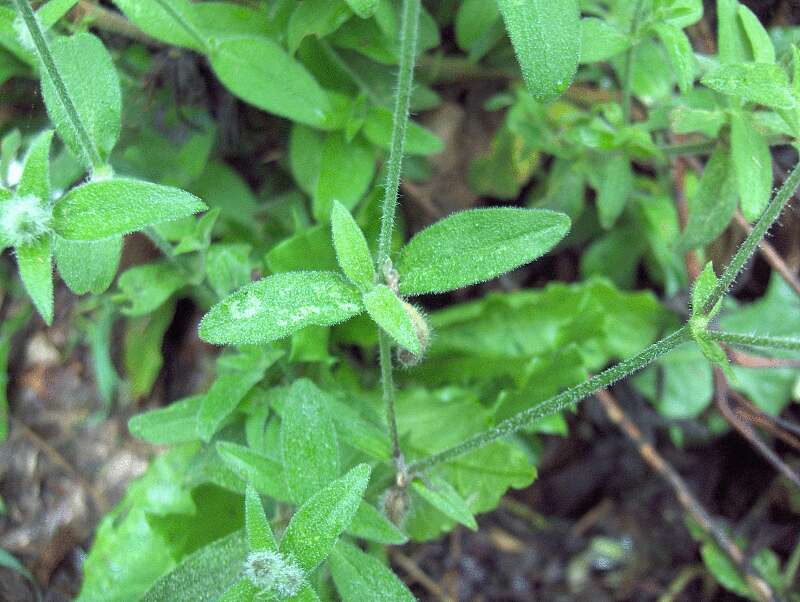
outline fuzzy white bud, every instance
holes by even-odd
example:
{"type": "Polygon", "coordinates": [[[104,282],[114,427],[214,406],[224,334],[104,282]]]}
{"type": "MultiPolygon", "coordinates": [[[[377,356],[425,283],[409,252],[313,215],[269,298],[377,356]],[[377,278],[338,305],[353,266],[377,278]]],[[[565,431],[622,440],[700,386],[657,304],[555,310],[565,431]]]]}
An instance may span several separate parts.
{"type": "Polygon", "coordinates": [[[290,557],[275,551],[264,550],[250,552],[245,560],[244,572],[247,577],[255,586],[272,593],[282,599],[291,597],[299,593],[305,583],[305,574],[302,568],[290,557]]]}
{"type": "Polygon", "coordinates": [[[7,242],[13,246],[22,246],[34,243],[42,237],[49,231],[51,212],[38,198],[32,195],[21,197],[15,197],[4,203],[0,204],[0,233],[7,242]]]}

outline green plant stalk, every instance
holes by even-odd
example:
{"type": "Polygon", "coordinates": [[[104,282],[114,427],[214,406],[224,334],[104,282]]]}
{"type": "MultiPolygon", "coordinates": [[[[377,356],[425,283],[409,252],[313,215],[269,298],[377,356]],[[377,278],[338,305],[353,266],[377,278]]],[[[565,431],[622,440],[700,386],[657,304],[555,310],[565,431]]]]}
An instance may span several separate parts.
{"type": "Polygon", "coordinates": [[[760,242],[777,219],[800,185],[800,162],[798,162],[781,187],[773,197],[768,205],[721,275],[715,288],[702,308],[702,313],[708,315],[719,301],[728,291],[736,278],[748,260],[756,251],[760,242]]]}
{"type": "Polygon", "coordinates": [[[378,272],[382,274],[386,263],[390,258],[391,244],[397,205],[407,125],[409,114],[416,54],[420,8],[420,0],[404,0],[402,10],[402,18],[400,34],[400,60],[395,100],[389,158],[386,165],[385,185],[376,263],[378,272]]]}
{"type": "MultiPolygon", "coordinates": [[[[393,116],[393,122],[389,157],[387,163],[384,195],[376,263],[379,274],[385,274],[385,268],[390,266],[390,251],[397,204],[403,157],[406,131],[409,114],[419,26],[420,0],[403,0],[402,17],[400,36],[400,60],[393,116]]],[[[379,350],[384,404],[395,464],[398,472],[398,480],[405,478],[405,466],[398,438],[395,405],[395,390],[392,370],[391,341],[388,335],[379,328],[379,350]]]]}
{"type": "Polygon", "coordinates": [[[570,407],[593,394],[638,371],[681,344],[690,340],[689,327],[685,326],[647,347],[637,355],[622,361],[578,385],[567,390],[511,417],[498,423],[494,428],[478,434],[451,448],[412,464],[408,468],[410,475],[415,474],[479,448],[483,447],[501,438],[516,432],[533,423],[570,407]]]}
{"type": "Polygon", "coordinates": [[[53,56],[43,32],[30,5],[28,0],[14,0],[19,12],[31,36],[37,56],[53,83],[57,94],[76,133],[82,150],[83,160],[90,171],[94,171],[105,166],[80,116],[55,63],[53,56]]]}
{"type": "MultiPolygon", "coordinates": [[[[635,43],[627,50],[622,85],[622,102],[623,118],[625,123],[629,123],[631,118],[632,94],[632,73],[635,57],[637,44],[635,43]]],[[[638,0],[631,24],[631,29],[630,34],[634,39],[637,35],[643,9],[644,0],[638,0]]]]}
{"type": "Polygon", "coordinates": [[[197,41],[200,47],[206,52],[209,50],[208,43],[197,28],[184,18],[165,0],[156,0],[157,4],[174,20],[193,38],[197,41]]]}
{"type": "Polygon", "coordinates": [[[785,337],[779,337],[732,333],[717,331],[709,331],[708,333],[712,339],[725,344],[734,345],[798,351],[800,351],[800,339],[785,337]]]}

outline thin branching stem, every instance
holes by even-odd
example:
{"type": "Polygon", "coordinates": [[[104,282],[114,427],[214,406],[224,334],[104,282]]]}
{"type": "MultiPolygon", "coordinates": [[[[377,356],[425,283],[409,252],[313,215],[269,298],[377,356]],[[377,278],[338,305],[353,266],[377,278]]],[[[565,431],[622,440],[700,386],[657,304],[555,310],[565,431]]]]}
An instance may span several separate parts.
{"type": "Polygon", "coordinates": [[[48,43],[28,0],[14,0],[25,25],[31,36],[35,51],[44,69],[52,82],[56,92],[74,131],[81,149],[82,159],[88,168],[93,171],[103,166],[104,163],[81,118],[57,67],[48,43]]]}
{"type": "Polygon", "coordinates": [[[385,186],[377,256],[377,265],[380,274],[389,258],[397,204],[408,118],[409,114],[416,54],[420,6],[420,0],[404,0],[402,10],[402,19],[400,35],[400,62],[397,83],[389,157],[386,166],[385,186]]]}
{"type": "Polygon", "coordinates": [[[710,337],[719,342],[731,345],[753,347],[787,350],[800,351],[800,339],[787,337],[777,337],[715,331],[709,331],[710,337]]]}
{"type": "MultiPolygon", "coordinates": [[[[402,167],[406,131],[409,113],[416,54],[420,8],[420,0],[403,0],[402,17],[400,36],[400,62],[397,83],[389,158],[386,167],[385,187],[378,244],[377,261],[378,272],[383,275],[390,264],[390,252],[402,167]]],[[[398,437],[395,408],[395,389],[392,371],[391,340],[385,332],[379,331],[379,350],[384,402],[394,459],[398,472],[398,480],[405,478],[405,468],[398,437]]]]}
{"type": "Polygon", "coordinates": [[[535,406],[521,412],[499,423],[496,427],[478,434],[451,448],[410,465],[408,469],[410,474],[418,473],[442,462],[446,462],[464,454],[487,445],[501,438],[516,432],[537,421],[568,408],[580,401],[645,367],[674,348],[690,339],[689,328],[685,326],[663,339],[647,347],[636,356],[626,359],[578,385],[563,392],[535,406]]]}
{"type": "Polygon", "coordinates": [[[703,308],[703,313],[708,314],[720,299],[725,295],[744,266],[757,249],[761,241],[779,217],[786,204],[790,201],[800,184],[800,162],[798,162],[781,187],[773,197],[765,210],[737,251],[734,256],[721,275],[715,288],[707,300],[703,308]]]}

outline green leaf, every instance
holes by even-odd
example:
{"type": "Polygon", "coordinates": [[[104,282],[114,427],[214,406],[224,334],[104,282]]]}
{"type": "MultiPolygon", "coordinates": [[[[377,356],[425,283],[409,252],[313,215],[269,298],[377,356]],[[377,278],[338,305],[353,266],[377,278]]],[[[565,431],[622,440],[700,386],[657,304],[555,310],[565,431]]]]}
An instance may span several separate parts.
{"type": "Polygon", "coordinates": [[[53,133],[51,129],[39,135],[32,143],[25,159],[21,176],[16,191],[16,195],[21,197],[33,195],[44,205],[49,204],[51,194],[50,187],[50,162],[49,157],[53,133]]]}
{"type": "Polygon", "coordinates": [[[290,521],[280,545],[281,553],[291,553],[306,572],[310,573],[327,557],[343,531],[348,527],[360,504],[370,476],[370,467],[365,464],[360,464],[313,496],[298,509],[290,521]]]}
{"type": "Polygon", "coordinates": [[[106,291],[111,284],[117,272],[121,256],[123,244],[123,237],[115,237],[94,241],[81,241],[67,240],[58,236],[54,236],[54,254],[59,274],[71,291],[77,295],[82,295],[90,292],[97,295],[106,291]]]}
{"type": "Polygon", "coordinates": [[[47,324],[51,326],[53,318],[53,308],[54,300],[51,243],[51,236],[46,236],[31,244],[18,246],[15,249],[20,277],[28,294],[32,300],[37,310],[47,324]]]}
{"type": "Polygon", "coordinates": [[[231,92],[245,101],[265,111],[317,128],[324,127],[331,109],[326,94],[313,77],[302,64],[294,60],[276,43],[265,37],[243,37],[222,38],[210,52],[210,61],[212,68],[219,79],[231,92]]]}
{"type": "Polygon", "coordinates": [[[235,344],[262,343],[285,337],[309,325],[329,326],[343,321],[363,311],[358,293],[337,274],[330,272],[316,272],[310,271],[276,274],[247,285],[215,305],[204,317],[200,325],[200,335],[203,340],[217,344],[235,344]]]}
{"type": "Polygon", "coordinates": [[[216,444],[217,453],[224,463],[246,482],[250,483],[258,492],[284,502],[290,502],[291,498],[284,481],[282,466],[278,461],[241,445],[225,441],[221,441],[216,444]]]}
{"type": "Polygon", "coordinates": [[[338,592],[343,602],[362,602],[368,600],[383,600],[395,602],[407,601],[412,602],[416,599],[401,580],[384,564],[375,557],[364,552],[355,546],[345,541],[341,541],[335,546],[329,561],[332,575],[338,592]]]}
{"type": "Polygon", "coordinates": [[[331,223],[333,242],[339,265],[350,281],[362,290],[367,290],[374,285],[376,277],[372,257],[365,236],[347,208],[337,201],[334,201],[331,217],[331,223]]]}
{"type": "Polygon", "coordinates": [[[306,36],[313,35],[322,38],[334,32],[353,15],[344,0],[305,0],[297,4],[288,22],[287,35],[287,44],[290,54],[294,54],[306,36]]]}
{"type": "Polygon", "coordinates": [[[347,531],[348,534],[373,542],[388,545],[402,545],[408,541],[408,537],[382,513],[370,504],[362,501],[347,531]]]}
{"type": "Polygon", "coordinates": [[[750,43],[753,57],[755,62],[760,63],[775,63],[776,58],[775,51],[772,41],[768,33],[756,15],[745,5],[739,4],[738,9],[738,17],[750,43]]]}
{"type": "Polygon", "coordinates": [[[716,91],[745,101],[763,105],[775,109],[792,109],[796,107],[797,102],[793,94],[785,71],[779,65],[764,63],[735,63],[721,66],[704,76],[701,81],[706,86],[716,91]]]}
{"type": "Polygon", "coordinates": [[[156,582],[142,598],[142,602],[195,602],[199,600],[214,600],[223,595],[230,586],[237,581],[247,553],[246,540],[242,531],[238,531],[203,547],[184,559],[176,568],[156,582]]]}
{"type": "Polygon", "coordinates": [[[749,44],[738,16],[738,8],[740,4],[738,0],[717,0],[718,43],[720,63],[724,64],[737,63],[751,60],[752,56],[748,49],[749,44]]]}
{"type": "Polygon", "coordinates": [[[527,88],[538,101],[549,101],[560,95],[570,84],[575,74],[580,54],[580,35],[576,35],[580,30],[580,12],[577,0],[563,0],[557,3],[550,0],[498,0],[498,4],[523,74],[527,88]]]}
{"type": "Polygon", "coordinates": [[[209,284],[220,297],[226,296],[235,290],[245,285],[250,281],[251,273],[251,266],[250,259],[251,247],[246,244],[230,243],[232,244],[218,243],[213,245],[205,252],[205,259],[206,277],[209,284]]]}
{"type": "Polygon", "coordinates": [[[750,589],[738,572],[735,566],[725,553],[714,543],[710,541],[706,541],[701,547],[701,556],[705,565],[717,581],[725,588],[743,597],[750,597],[751,593],[750,589]]]}
{"type": "Polygon", "coordinates": [[[631,44],[629,37],[603,19],[590,17],[581,19],[581,48],[580,63],[585,64],[607,60],[628,49],[631,44]]]}
{"type": "Polygon", "coordinates": [[[737,200],[736,181],[731,169],[731,160],[725,149],[719,146],[712,154],[706,165],[697,191],[689,200],[688,206],[689,212],[687,225],[684,231],[681,247],[684,250],[705,245],[713,240],[725,230],[736,209],[737,200]]]}
{"type": "Polygon", "coordinates": [[[379,5],[379,0],[345,0],[353,12],[361,18],[366,19],[374,15],[379,5]]]}
{"type": "Polygon", "coordinates": [[[601,226],[606,229],[612,228],[626,207],[634,187],[634,174],[628,157],[624,154],[616,154],[602,162],[600,169],[600,179],[597,200],[598,215],[601,226]]]}
{"type": "Polygon", "coordinates": [[[375,171],[375,160],[372,147],[364,142],[360,136],[349,142],[341,131],[329,134],[322,151],[320,170],[313,201],[313,212],[318,221],[324,222],[329,218],[333,202],[338,201],[348,209],[352,210],[368,190],[375,171]]]}
{"type": "Polygon", "coordinates": [[[242,578],[232,585],[217,602],[255,602],[257,596],[261,590],[257,587],[247,578],[242,578]]]}
{"type": "MultiPolygon", "coordinates": [[[[103,160],[107,160],[119,137],[122,105],[119,79],[110,54],[99,39],[88,33],[79,33],[69,37],[59,37],[50,46],[54,61],[68,93],[91,140],[103,160]]],[[[47,112],[59,135],[74,155],[88,162],[91,158],[84,157],[83,147],[78,133],[74,128],[55,86],[46,70],[42,69],[42,92],[47,112]]]]}
{"type": "MultiPolygon", "coordinates": [[[[388,151],[391,145],[392,119],[392,113],[384,107],[373,106],[369,109],[364,122],[362,131],[366,139],[373,144],[388,151]]],[[[414,122],[409,120],[407,125],[405,145],[404,150],[407,155],[432,155],[440,153],[445,149],[442,141],[436,134],[414,122]]]]}
{"type": "Polygon", "coordinates": [[[695,281],[692,288],[691,299],[692,316],[702,315],[702,309],[708,299],[716,286],[717,282],[717,277],[714,271],[712,263],[708,262],[700,274],[695,281]]]}
{"type": "Polygon", "coordinates": [[[118,284],[120,294],[117,299],[124,304],[121,309],[122,313],[129,316],[143,316],[156,310],[169,300],[172,295],[189,283],[189,276],[177,267],[174,263],[164,260],[133,267],[127,270],[119,277],[118,284]]]}
{"type": "Polygon", "coordinates": [[[175,315],[175,302],[164,304],[152,313],[137,319],[130,320],[126,323],[123,353],[123,361],[128,378],[131,396],[137,399],[149,395],[156,380],[163,364],[162,348],[165,334],[175,315]]]}
{"type": "Polygon", "coordinates": [[[460,5],[456,15],[454,25],[456,42],[461,49],[468,53],[469,61],[477,62],[487,54],[504,35],[504,30],[497,2],[488,2],[484,0],[465,0],[460,5]]]}
{"type": "Polygon", "coordinates": [[[386,332],[390,335],[395,342],[415,355],[419,355],[421,351],[421,343],[416,331],[415,323],[409,314],[403,301],[390,289],[386,285],[378,284],[370,291],[363,295],[363,302],[369,316],[386,332]]]}
{"type": "Polygon", "coordinates": [[[773,178],[772,165],[772,158],[769,145],[759,131],[755,129],[749,114],[736,111],[731,113],[730,117],[731,129],[731,147],[732,165],[734,169],[742,211],[746,219],[751,222],[756,220],[768,204],[772,191],[773,178]]]}
{"type": "Polygon", "coordinates": [[[197,431],[197,415],[203,400],[203,395],[196,395],[172,403],[165,407],[149,411],[132,417],[128,422],[128,429],[133,436],[156,445],[171,445],[199,440],[200,436],[197,431]]]}
{"type": "Polygon", "coordinates": [[[693,338],[705,358],[722,369],[726,376],[732,383],[736,383],[736,376],[731,367],[726,353],[722,348],[719,343],[711,339],[706,329],[695,329],[692,329],[693,338]]]}
{"type": "Polygon", "coordinates": [[[688,94],[692,89],[695,76],[695,58],[690,40],[683,30],[667,23],[655,23],[654,29],[666,50],[678,81],[679,88],[683,94],[688,94]]]}
{"type": "Polygon", "coordinates": [[[633,383],[642,394],[653,402],[659,412],[664,418],[677,420],[696,419],[711,405],[713,393],[713,376],[711,366],[696,345],[683,345],[669,353],[657,363],[633,379],[633,383]]]}
{"type": "Polygon", "coordinates": [[[510,208],[486,208],[455,213],[416,234],[402,250],[397,266],[400,276],[400,293],[410,295],[448,291],[491,279],[536,259],[552,249],[568,232],[571,222],[566,215],[546,210],[510,208]]]}
{"type": "Polygon", "coordinates": [[[412,487],[420,496],[446,515],[472,530],[477,531],[478,526],[472,513],[466,503],[449,483],[443,479],[439,478],[431,483],[431,487],[426,486],[423,482],[416,480],[412,483],[412,487]]]}
{"type": "Polygon", "coordinates": [[[193,4],[188,0],[170,0],[166,3],[160,0],[114,0],[114,3],[132,23],[149,35],[168,44],[180,46],[201,52],[204,50],[204,46],[176,20],[175,15],[195,28],[199,28],[199,16],[193,4]],[[171,10],[164,9],[165,3],[171,10]]]}
{"type": "Polygon", "coordinates": [[[310,380],[301,379],[294,382],[289,391],[282,416],[280,435],[281,454],[286,482],[293,500],[301,504],[338,477],[340,472],[339,459],[339,447],[334,424],[324,403],[324,395],[310,380]]]}
{"type": "Polygon", "coordinates": [[[246,490],[245,505],[246,531],[249,551],[268,550],[277,551],[278,546],[270,525],[267,519],[260,499],[256,490],[249,483],[246,490]]]}
{"type": "Polygon", "coordinates": [[[206,209],[205,205],[195,196],[176,188],[130,179],[115,178],[110,180],[93,181],[74,188],[54,205],[52,227],[57,234],[68,240],[98,240],[126,234],[142,229],[150,225],[186,217],[206,209]]]}

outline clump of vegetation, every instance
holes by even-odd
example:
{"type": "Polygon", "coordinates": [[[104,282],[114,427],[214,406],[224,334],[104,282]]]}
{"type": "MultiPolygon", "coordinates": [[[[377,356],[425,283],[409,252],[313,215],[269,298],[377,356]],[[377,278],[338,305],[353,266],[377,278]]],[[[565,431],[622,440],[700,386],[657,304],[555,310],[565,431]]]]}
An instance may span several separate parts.
{"type": "MultiPolygon", "coordinates": [[[[533,483],[541,437],[567,433],[566,415],[582,401],[635,374],[632,384],[667,420],[703,420],[719,433],[719,417],[708,411],[714,392],[737,390],[766,415],[775,415],[798,397],[798,370],[753,370],[734,361],[737,349],[791,361],[800,353],[800,290],[785,269],[775,271],[764,299],[744,306],[727,295],[800,186],[799,165],[773,190],[773,147],[796,147],[800,126],[800,28],[768,32],[751,10],[736,0],[716,1],[717,37],[696,49],[685,32],[704,17],[701,0],[471,0],[423,3],[419,0],[263,0],[257,1],[113,0],[114,9],[98,5],[81,21],[66,18],[76,1],[0,4],[0,79],[39,78],[45,109],[37,134],[5,133],[0,166],[0,247],[11,249],[26,294],[47,325],[54,319],[54,270],[75,295],[90,294],[96,320],[124,320],[124,388],[110,359],[111,326],[92,339],[99,384],[106,399],[147,397],[162,365],[161,344],[182,297],[203,311],[198,338],[221,347],[208,389],[130,418],[130,433],[147,442],[169,447],[101,523],[85,563],[81,600],[414,600],[411,591],[386,563],[386,547],[439,538],[460,525],[477,530],[476,515],[495,509],[508,490],[533,483]],[[440,104],[437,84],[472,73],[505,81],[485,108],[504,112],[489,146],[463,175],[476,195],[493,201],[444,215],[409,236],[406,220],[420,223],[417,206],[398,212],[402,178],[417,185],[432,179],[432,158],[445,147],[438,135],[411,118],[440,104]],[[532,289],[505,275],[555,253],[579,250],[578,281],[532,289]],[[163,257],[119,270],[125,236],[139,232],[163,257]],[[511,289],[456,302],[453,292],[504,277],[511,289]],[[737,218],[748,232],[727,254],[715,244],[737,218]],[[238,106],[250,131],[226,132],[225,107],[238,106]],[[175,80],[145,92],[141,83],[170,76],[175,80]],[[656,292],[631,290],[644,279],[656,292]]],[[[682,497],[706,566],[723,587],[754,600],[789,596],[800,553],[784,562],[766,546],[747,559],[734,537],[682,497]]],[[[613,421],[628,425],[614,398],[600,398],[613,421]]],[[[677,425],[669,433],[679,446],[685,435],[677,425]]],[[[537,273],[555,279],[545,264],[537,273]]]]}

